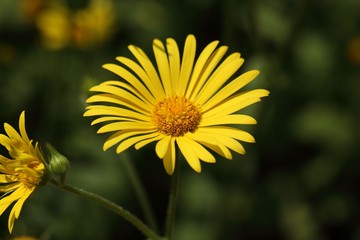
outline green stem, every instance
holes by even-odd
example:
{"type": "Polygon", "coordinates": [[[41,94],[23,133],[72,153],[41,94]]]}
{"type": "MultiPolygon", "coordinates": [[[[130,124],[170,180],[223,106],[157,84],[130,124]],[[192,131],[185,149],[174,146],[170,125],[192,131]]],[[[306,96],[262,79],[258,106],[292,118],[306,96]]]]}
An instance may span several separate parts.
{"type": "Polygon", "coordinates": [[[138,199],[144,214],[144,218],[145,218],[150,227],[156,231],[158,230],[158,227],[151,207],[150,206],[149,199],[146,193],[135,168],[131,161],[128,161],[128,159],[124,159],[123,164],[124,164],[125,170],[133,186],[133,188],[138,199]]]}
{"type": "MultiPolygon", "coordinates": [[[[165,235],[167,240],[171,240],[175,221],[178,193],[180,165],[178,163],[176,167],[175,165],[175,170],[171,180],[171,187],[169,196],[169,200],[167,212],[166,225],[165,224],[166,231],[166,235],[165,235]]],[[[179,159],[176,160],[179,161],[179,159]]]]}
{"type": "Polygon", "coordinates": [[[122,217],[133,225],[148,238],[154,240],[161,240],[162,238],[152,230],[150,228],[134,215],[125,209],[120,206],[101,196],[87,191],[83,189],[72,186],[66,184],[62,184],[58,182],[54,179],[49,180],[55,185],[61,189],[81,196],[88,200],[92,201],[122,217]]]}

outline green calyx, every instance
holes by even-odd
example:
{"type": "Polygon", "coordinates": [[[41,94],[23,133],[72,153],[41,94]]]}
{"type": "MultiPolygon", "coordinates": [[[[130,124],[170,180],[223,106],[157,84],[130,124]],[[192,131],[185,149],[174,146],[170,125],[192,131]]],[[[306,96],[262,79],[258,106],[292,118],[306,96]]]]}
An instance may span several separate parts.
{"type": "Polygon", "coordinates": [[[61,154],[51,145],[47,143],[46,146],[47,149],[49,154],[48,159],[48,165],[47,163],[48,170],[52,173],[56,175],[61,175],[66,173],[70,166],[70,164],[67,158],[61,154]]]}

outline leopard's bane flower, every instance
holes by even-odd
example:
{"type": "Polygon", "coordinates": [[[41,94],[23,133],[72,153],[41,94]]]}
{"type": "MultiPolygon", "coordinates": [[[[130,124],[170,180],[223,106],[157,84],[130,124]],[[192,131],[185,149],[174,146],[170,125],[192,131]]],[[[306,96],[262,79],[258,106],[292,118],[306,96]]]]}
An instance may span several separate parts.
{"type": "Polygon", "coordinates": [[[254,138],[249,133],[232,126],[240,124],[255,124],[256,120],[250,116],[238,113],[238,111],[258,101],[269,94],[268,90],[260,89],[238,92],[243,87],[250,82],[260,73],[256,70],[249,71],[239,76],[232,78],[244,61],[238,53],[234,53],[222,60],[227,50],[226,46],[217,47],[219,42],[215,41],[206,46],[197,59],[195,58],[196,52],[196,41],[194,35],[190,35],[186,38],[182,59],[176,42],[169,37],[166,41],[166,46],[158,39],[154,39],[153,46],[157,69],[151,62],[147,55],[138,47],[131,45],[129,49],[137,60],[137,62],[121,56],[116,58],[122,65],[104,64],[104,68],[118,75],[121,81],[107,81],[89,89],[97,94],[88,98],[87,102],[93,104],[88,106],[84,116],[98,116],[91,124],[106,123],[97,133],[113,132],[104,145],[104,151],[117,143],[117,154],[122,152],[133,144],[137,150],[151,142],[157,141],[155,149],[159,158],[163,159],[164,167],[168,174],[172,174],[175,167],[176,145],[192,168],[197,172],[201,171],[200,160],[210,163],[214,163],[216,158],[208,151],[211,150],[228,159],[232,159],[231,150],[241,154],[246,153],[239,141],[254,142],[254,138]]]}
{"type": "Polygon", "coordinates": [[[24,203],[31,194],[43,180],[46,172],[43,156],[38,147],[38,144],[33,145],[26,132],[25,125],[25,112],[22,112],[19,120],[19,133],[13,127],[6,123],[4,125],[5,131],[7,135],[0,134],[0,144],[4,146],[9,152],[9,157],[7,157],[0,155],[0,192],[4,193],[0,198],[0,216],[12,203],[16,203],[13,206],[8,219],[8,228],[11,234],[13,228],[14,222],[19,216],[21,210],[24,203]]]}

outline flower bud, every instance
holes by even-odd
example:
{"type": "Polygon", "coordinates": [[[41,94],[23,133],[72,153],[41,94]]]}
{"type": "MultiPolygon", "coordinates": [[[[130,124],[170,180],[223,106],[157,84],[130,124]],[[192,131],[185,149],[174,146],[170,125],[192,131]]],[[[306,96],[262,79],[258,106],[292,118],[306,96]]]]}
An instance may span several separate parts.
{"type": "Polygon", "coordinates": [[[54,174],[59,175],[66,173],[66,172],[70,166],[70,164],[67,158],[61,154],[51,145],[47,143],[46,146],[49,153],[49,159],[48,168],[50,172],[54,174]]]}

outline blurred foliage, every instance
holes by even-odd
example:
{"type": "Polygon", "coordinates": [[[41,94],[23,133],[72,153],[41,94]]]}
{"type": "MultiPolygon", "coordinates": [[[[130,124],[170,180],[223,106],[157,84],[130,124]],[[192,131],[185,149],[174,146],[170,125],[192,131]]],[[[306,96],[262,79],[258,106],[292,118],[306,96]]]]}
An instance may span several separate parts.
{"type": "MultiPolygon", "coordinates": [[[[132,161],[139,171],[161,226],[165,215],[170,178],[165,174],[161,161],[156,158],[152,146],[138,152],[131,150],[118,156],[114,150],[101,151],[105,136],[96,135],[96,129],[90,126],[90,120],[82,118],[89,87],[115,77],[101,68],[102,63],[113,62],[117,55],[131,56],[125,46],[134,43],[150,53],[152,38],[174,37],[181,47],[187,34],[192,33],[197,37],[199,49],[214,40],[219,40],[233,51],[240,51],[246,60],[243,70],[259,69],[262,73],[250,87],[268,88],[272,95],[261,103],[246,110],[257,118],[259,125],[248,128],[258,140],[254,145],[246,144],[247,154],[230,161],[219,158],[216,165],[203,164],[203,173],[196,174],[183,164],[176,234],[177,240],[254,239],[323,240],[334,239],[360,239],[359,199],[359,168],[360,102],[360,1],[350,0],[337,1],[275,0],[189,0],[177,1],[155,0],[78,0],[0,0],[0,118],[2,122],[16,123],[21,110],[26,109],[28,135],[42,143],[49,142],[72,161],[67,181],[76,185],[104,195],[141,216],[141,212],[124,167],[124,161],[132,161]]],[[[141,235],[125,221],[93,204],[50,186],[39,189],[25,205],[15,227],[14,236],[31,236],[46,239],[142,239],[141,235]]],[[[0,219],[0,239],[10,239],[7,230],[7,212],[0,219]]]]}

